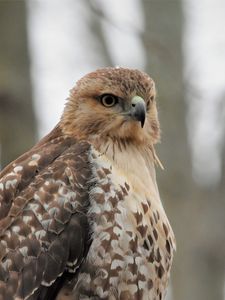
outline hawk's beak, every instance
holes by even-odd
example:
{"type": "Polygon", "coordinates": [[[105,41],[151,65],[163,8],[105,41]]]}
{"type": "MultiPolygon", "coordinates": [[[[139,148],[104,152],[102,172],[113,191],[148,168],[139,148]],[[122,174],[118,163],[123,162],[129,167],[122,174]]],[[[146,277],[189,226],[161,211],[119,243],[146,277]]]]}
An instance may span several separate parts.
{"type": "Polygon", "coordinates": [[[139,96],[134,96],[131,101],[132,108],[131,109],[131,113],[132,117],[136,119],[136,120],[141,122],[141,127],[143,128],[145,122],[146,112],[146,105],[144,99],[139,96]]]}

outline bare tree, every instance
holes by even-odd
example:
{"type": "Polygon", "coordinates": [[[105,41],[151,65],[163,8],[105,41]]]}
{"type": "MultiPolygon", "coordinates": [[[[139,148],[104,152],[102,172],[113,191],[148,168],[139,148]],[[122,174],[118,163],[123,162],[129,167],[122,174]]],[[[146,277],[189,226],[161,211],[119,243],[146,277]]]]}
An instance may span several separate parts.
{"type": "Polygon", "coordinates": [[[34,143],[36,129],[36,125],[32,103],[31,86],[29,66],[29,56],[27,42],[26,19],[26,12],[25,1],[10,1],[4,0],[0,2],[0,35],[1,39],[0,54],[0,132],[1,154],[1,166],[5,165],[22,153],[34,143]]]}
{"type": "Polygon", "coordinates": [[[186,121],[185,83],[182,77],[182,25],[183,21],[181,1],[151,1],[143,0],[146,23],[146,27],[143,39],[148,55],[148,61],[147,72],[152,75],[157,84],[158,91],[160,119],[162,126],[162,144],[159,148],[159,153],[166,169],[166,172],[158,172],[159,183],[161,196],[174,229],[177,241],[177,251],[172,273],[173,295],[175,300],[197,300],[201,299],[208,300],[212,299],[223,300],[223,294],[225,249],[225,237],[224,230],[225,226],[224,215],[225,208],[224,197],[224,177],[222,186],[215,191],[201,188],[197,186],[192,177],[190,151],[187,138],[186,121]]]}

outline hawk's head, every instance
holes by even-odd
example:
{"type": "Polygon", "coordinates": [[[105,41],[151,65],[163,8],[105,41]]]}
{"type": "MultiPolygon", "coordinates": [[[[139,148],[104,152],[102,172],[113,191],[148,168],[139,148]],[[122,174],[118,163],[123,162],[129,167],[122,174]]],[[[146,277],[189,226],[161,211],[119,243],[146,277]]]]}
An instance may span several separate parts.
{"type": "Polygon", "coordinates": [[[109,138],[126,142],[149,143],[154,144],[159,140],[160,132],[155,99],[155,86],[153,80],[146,74],[138,70],[127,69],[123,68],[104,68],[88,74],[78,81],[77,85],[71,90],[71,94],[64,111],[61,122],[64,132],[77,138],[86,139],[94,137],[109,138]]]}

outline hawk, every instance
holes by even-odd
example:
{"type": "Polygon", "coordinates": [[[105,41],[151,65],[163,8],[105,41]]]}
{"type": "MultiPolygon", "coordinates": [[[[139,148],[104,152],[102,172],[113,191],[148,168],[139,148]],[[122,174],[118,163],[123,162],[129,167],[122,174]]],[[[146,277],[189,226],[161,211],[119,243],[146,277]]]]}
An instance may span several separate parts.
{"type": "Polygon", "coordinates": [[[41,299],[118,299],[122,300],[131,299],[156,300],[164,298],[170,272],[175,244],[175,238],[161,202],[157,186],[154,165],[160,163],[154,150],[154,145],[160,139],[160,128],[157,114],[154,82],[148,75],[138,70],[122,68],[104,68],[88,74],[79,80],[71,92],[60,121],[53,130],[31,149],[6,167],[0,174],[0,300],[41,299]]]}

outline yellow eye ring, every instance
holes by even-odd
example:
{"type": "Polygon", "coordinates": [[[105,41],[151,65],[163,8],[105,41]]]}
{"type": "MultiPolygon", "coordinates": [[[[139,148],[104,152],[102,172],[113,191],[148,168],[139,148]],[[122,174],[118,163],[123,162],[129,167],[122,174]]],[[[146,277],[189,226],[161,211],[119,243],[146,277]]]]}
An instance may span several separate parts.
{"type": "Polygon", "coordinates": [[[106,107],[111,107],[117,104],[118,102],[118,101],[117,97],[111,94],[105,94],[100,97],[101,104],[105,106],[106,107]]]}

